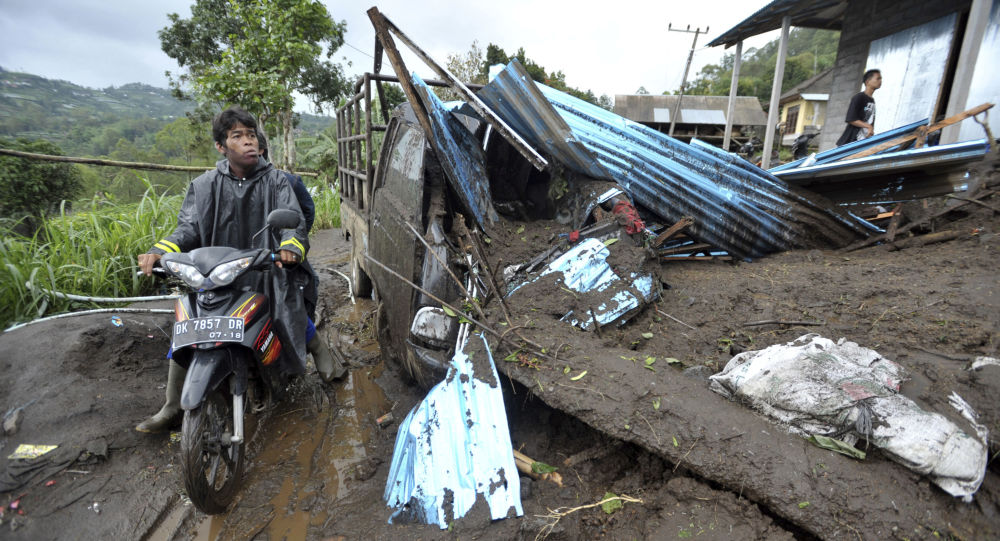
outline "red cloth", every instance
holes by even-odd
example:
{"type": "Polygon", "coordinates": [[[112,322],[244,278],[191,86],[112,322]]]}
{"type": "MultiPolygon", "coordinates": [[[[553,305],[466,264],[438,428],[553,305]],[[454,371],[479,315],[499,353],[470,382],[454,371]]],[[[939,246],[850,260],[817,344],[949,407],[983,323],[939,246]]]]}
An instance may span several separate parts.
{"type": "Polygon", "coordinates": [[[618,201],[613,208],[612,212],[617,218],[619,223],[625,226],[626,233],[631,234],[635,234],[645,230],[645,225],[643,221],[639,216],[637,210],[628,201],[618,201]]]}

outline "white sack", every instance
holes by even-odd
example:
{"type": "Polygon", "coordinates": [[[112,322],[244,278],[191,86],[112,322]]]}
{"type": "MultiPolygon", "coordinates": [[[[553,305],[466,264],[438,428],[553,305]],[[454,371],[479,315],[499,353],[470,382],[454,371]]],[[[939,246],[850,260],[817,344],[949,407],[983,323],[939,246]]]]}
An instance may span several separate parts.
{"type": "Polygon", "coordinates": [[[850,440],[855,436],[868,439],[883,450],[894,460],[917,472],[928,475],[937,485],[954,496],[971,497],[984,479],[988,453],[986,428],[975,422],[976,412],[955,393],[950,398],[951,404],[969,421],[976,434],[972,437],[942,415],[923,410],[906,397],[898,394],[900,383],[906,379],[905,371],[901,366],[858,344],[841,339],[838,343],[815,334],[807,334],[790,343],[742,353],[732,358],[723,371],[710,377],[712,390],[732,399],[736,399],[789,426],[791,431],[806,436],[816,434],[850,440]]]}

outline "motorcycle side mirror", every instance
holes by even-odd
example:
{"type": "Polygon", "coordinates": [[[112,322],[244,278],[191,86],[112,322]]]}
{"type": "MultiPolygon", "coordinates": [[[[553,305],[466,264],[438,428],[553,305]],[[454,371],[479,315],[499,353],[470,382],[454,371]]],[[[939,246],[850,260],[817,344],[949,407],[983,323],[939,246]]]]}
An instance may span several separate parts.
{"type": "Polygon", "coordinates": [[[270,212],[266,220],[267,225],[273,228],[284,229],[292,229],[298,226],[300,218],[300,214],[294,210],[288,209],[277,209],[270,212]]]}
{"type": "Polygon", "coordinates": [[[252,239],[256,239],[260,235],[269,228],[286,229],[292,229],[298,227],[300,216],[299,212],[289,209],[275,209],[269,213],[266,219],[266,226],[262,229],[253,235],[252,239]]]}

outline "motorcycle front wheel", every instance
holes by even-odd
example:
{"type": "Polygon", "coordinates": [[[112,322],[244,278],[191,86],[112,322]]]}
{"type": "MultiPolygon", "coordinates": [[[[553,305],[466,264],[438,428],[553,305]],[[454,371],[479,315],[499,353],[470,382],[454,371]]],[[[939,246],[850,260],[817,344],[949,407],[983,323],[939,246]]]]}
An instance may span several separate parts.
{"type": "Polygon", "coordinates": [[[231,442],[234,428],[231,397],[217,390],[210,393],[200,406],[184,413],[180,446],[181,452],[181,471],[188,497],[197,508],[207,514],[218,514],[224,512],[232,501],[239,487],[244,467],[244,444],[231,442]]]}

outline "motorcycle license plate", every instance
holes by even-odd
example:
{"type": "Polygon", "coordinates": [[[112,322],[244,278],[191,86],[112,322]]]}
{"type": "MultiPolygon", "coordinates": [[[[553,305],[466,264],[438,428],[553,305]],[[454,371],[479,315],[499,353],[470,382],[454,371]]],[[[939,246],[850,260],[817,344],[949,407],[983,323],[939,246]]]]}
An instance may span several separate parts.
{"type": "Polygon", "coordinates": [[[242,342],[244,335],[244,319],[239,317],[209,316],[188,319],[174,323],[173,338],[173,349],[178,349],[192,344],[212,342],[242,342]]]}

